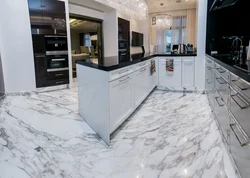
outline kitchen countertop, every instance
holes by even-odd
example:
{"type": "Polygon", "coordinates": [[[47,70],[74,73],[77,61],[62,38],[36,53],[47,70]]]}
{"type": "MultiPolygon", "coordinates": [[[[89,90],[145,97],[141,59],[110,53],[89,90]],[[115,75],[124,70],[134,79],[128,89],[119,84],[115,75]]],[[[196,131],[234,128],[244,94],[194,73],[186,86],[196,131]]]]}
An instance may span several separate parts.
{"type": "MultiPolygon", "coordinates": [[[[236,63],[233,59],[232,55],[228,54],[222,54],[212,55],[206,54],[206,56],[213,60],[217,63],[231,72],[236,75],[248,82],[250,82],[250,72],[247,72],[246,70],[238,68],[236,63]]],[[[243,68],[247,67],[245,66],[241,67],[243,68]]]]}
{"type": "Polygon", "coordinates": [[[133,54],[130,56],[130,60],[119,62],[119,58],[118,56],[110,57],[106,57],[102,60],[99,60],[95,58],[91,58],[77,61],[77,64],[86,66],[97,69],[106,71],[110,71],[118,69],[132,65],[155,57],[166,57],[171,56],[175,57],[192,56],[196,56],[196,53],[183,54],[169,53],[161,54],[139,53],[137,54],[133,54]]]}

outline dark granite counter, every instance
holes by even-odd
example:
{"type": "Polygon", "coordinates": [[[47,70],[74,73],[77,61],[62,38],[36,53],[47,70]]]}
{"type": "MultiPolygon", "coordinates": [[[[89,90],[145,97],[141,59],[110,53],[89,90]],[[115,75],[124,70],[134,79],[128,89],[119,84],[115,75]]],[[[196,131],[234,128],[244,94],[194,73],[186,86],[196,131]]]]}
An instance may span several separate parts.
{"type": "Polygon", "coordinates": [[[241,66],[235,61],[233,56],[229,54],[224,54],[210,55],[206,54],[207,57],[213,60],[217,63],[231,72],[236,75],[248,82],[250,82],[250,71],[248,71],[248,69],[246,65],[243,65],[241,66]]]}
{"type": "Polygon", "coordinates": [[[182,54],[171,53],[161,54],[157,54],[143,53],[145,54],[139,53],[139,54],[135,54],[131,55],[129,60],[123,61],[119,61],[119,60],[118,56],[110,57],[105,57],[105,58],[101,60],[95,59],[86,59],[77,61],[77,64],[86,66],[97,69],[106,71],[110,71],[118,69],[132,65],[155,57],[177,57],[192,56],[196,56],[196,53],[182,54]]]}

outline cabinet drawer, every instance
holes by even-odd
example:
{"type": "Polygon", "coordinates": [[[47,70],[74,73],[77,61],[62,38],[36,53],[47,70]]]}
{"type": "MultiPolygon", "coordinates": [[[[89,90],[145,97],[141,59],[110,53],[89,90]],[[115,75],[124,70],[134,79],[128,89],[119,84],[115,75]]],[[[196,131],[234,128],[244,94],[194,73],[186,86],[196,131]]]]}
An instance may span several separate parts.
{"type": "Polygon", "coordinates": [[[165,62],[169,59],[174,59],[175,62],[181,62],[182,60],[182,58],[180,57],[160,57],[159,60],[159,62],[165,62]]]}
{"type": "Polygon", "coordinates": [[[229,130],[229,148],[230,152],[239,171],[242,178],[248,178],[250,174],[250,168],[249,164],[250,160],[250,153],[249,138],[246,137],[244,133],[236,122],[234,118],[230,113],[229,116],[230,125],[229,130]]]}
{"type": "Polygon", "coordinates": [[[231,87],[230,88],[230,110],[233,116],[235,117],[239,124],[248,136],[250,135],[250,107],[249,107],[250,105],[248,101],[246,101],[242,95],[236,91],[231,87]]]}
{"type": "Polygon", "coordinates": [[[134,70],[135,71],[142,69],[144,67],[149,65],[150,63],[150,61],[143,61],[145,62],[140,62],[140,63],[135,65],[134,70]]]}
{"type": "Polygon", "coordinates": [[[52,72],[48,72],[47,75],[47,79],[49,80],[62,79],[70,77],[69,76],[69,70],[65,70],[67,71],[62,71],[52,72]]]}
{"type": "Polygon", "coordinates": [[[125,67],[121,69],[116,70],[109,73],[109,81],[112,81],[127,75],[134,72],[134,64],[133,66],[125,67]]]}
{"type": "Polygon", "coordinates": [[[64,78],[66,79],[59,79],[51,80],[47,80],[48,87],[49,86],[54,86],[58,85],[69,84],[69,78],[64,78]]]}
{"type": "Polygon", "coordinates": [[[206,58],[206,66],[210,66],[210,67],[214,68],[214,61],[211,59],[207,57],[206,58]]]}
{"type": "Polygon", "coordinates": [[[222,98],[226,104],[227,104],[229,93],[229,89],[227,81],[222,77],[215,72],[215,87],[222,98]]]}
{"type": "Polygon", "coordinates": [[[228,140],[228,136],[227,138],[229,120],[228,111],[226,109],[226,104],[223,99],[219,94],[218,91],[215,90],[214,101],[215,101],[214,106],[214,112],[216,116],[218,122],[223,135],[226,140],[227,142],[228,140]]]}
{"type": "Polygon", "coordinates": [[[229,75],[230,75],[228,70],[218,64],[215,63],[215,68],[216,72],[220,75],[228,82],[229,80],[229,75]]]}
{"type": "Polygon", "coordinates": [[[250,102],[250,84],[247,82],[239,78],[239,77],[232,74],[230,75],[231,81],[230,83],[235,90],[240,92],[245,98],[247,100],[250,102]]]}

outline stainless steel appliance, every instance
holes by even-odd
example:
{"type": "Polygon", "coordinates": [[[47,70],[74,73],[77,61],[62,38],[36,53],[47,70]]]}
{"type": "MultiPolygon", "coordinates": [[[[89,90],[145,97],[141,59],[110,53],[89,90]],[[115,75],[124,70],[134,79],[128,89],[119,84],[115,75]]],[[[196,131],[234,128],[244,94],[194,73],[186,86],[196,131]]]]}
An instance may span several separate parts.
{"type": "Polygon", "coordinates": [[[127,51],[128,45],[127,40],[123,39],[119,39],[119,50],[125,50],[126,49],[127,51]]]}
{"type": "Polygon", "coordinates": [[[186,54],[188,50],[187,46],[184,44],[179,44],[178,51],[179,54],[186,54]]]}

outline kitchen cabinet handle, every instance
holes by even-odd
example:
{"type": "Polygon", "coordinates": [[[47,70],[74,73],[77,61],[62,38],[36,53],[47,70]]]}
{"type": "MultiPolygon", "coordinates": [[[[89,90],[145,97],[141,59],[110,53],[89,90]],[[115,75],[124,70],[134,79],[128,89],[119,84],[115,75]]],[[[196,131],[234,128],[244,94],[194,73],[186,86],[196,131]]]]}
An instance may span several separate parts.
{"type": "Polygon", "coordinates": [[[207,67],[208,70],[212,70],[212,67],[208,66],[207,67]]]}
{"type": "Polygon", "coordinates": [[[223,68],[217,68],[216,68],[218,72],[219,70],[219,73],[225,73],[227,71],[222,69],[223,68]]]}
{"type": "Polygon", "coordinates": [[[139,71],[142,72],[143,72],[147,69],[145,68],[144,68],[139,71]]]}
{"type": "Polygon", "coordinates": [[[241,130],[240,128],[239,130],[239,126],[238,128],[237,124],[230,124],[230,127],[233,132],[241,147],[247,146],[249,144],[249,140],[247,140],[241,130]],[[238,130],[242,135],[245,141],[246,142],[241,142],[239,138],[239,137],[235,131],[234,127],[237,128],[238,130]]]}
{"type": "Polygon", "coordinates": [[[223,100],[223,99],[219,97],[215,97],[215,99],[220,107],[224,106],[224,104],[220,104],[218,100],[219,98],[222,102],[223,100]]]}
{"type": "Polygon", "coordinates": [[[147,63],[143,63],[143,64],[138,65],[141,66],[142,66],[146,64],[147,63]]]}
{"type": "Polygon", "coordinates": [[[36,55],[34,56],[40,58],[45,57],[45,55],[36,55]]]}
{"type": "Polygon", "coordinates": [[[212,61],[208,60],[207,61],[208,63],[212,63],[212,61]]]}
{"type": "Polygon", "coordinates": [[[240,127],[237,120],[230,110],[228,110],[230,116],[231,116],[230,118],[232,119],[234,123],[230,124],[229,124],[231,129],[233,132],[241,147],[243,147],[249,144],[249,138],[240,127]],[[234,127],[236,127],[238,131],[239,131],[243,138],[244,138],[245,142],[241,142],[239,138],[239,137],[235,131],[234,127]]]}
{"type": "Polygon", "coordinates": [[[206,79],[206,80],[208,84],[212,83],[212,81],[208,79],[206,79]]]}
{"type": "Polygon", "coordinates": [[[63,76],[65,74],[55,74],[55,76],[63,76]]]}
{"type": "Polygon", "coordinates": [[[219,79],[217,76],[216,80],[217,80],[219,84],[226,84],[226,82],[223,78],[219,77],[219,79]],[[222,80],[224,81],[221,81],[222,80]]]}
{"type": "Polygon", "coordinates": [[[56,84],[59,84],[65,82],[63,81],[60,81],[56,82],[56,84]]]}
{"type": "Polygon", "coordinates": [[[250,89],[250,86],[244,83],[239,80],[232,80],[233,84],[239,89],[243,91],[246,90],[250,89]]]}
{"type": "Polygon", "coordinates": [[[129,77],[127,77],[127,78],[119,80],[120,84],[121,83],[126,81],[131,78],[129,77]]]}
{"type": "Polygon", "coordinates": [[[231,95],[231,97],[240,108],[241,109],[245,109],[249,107],[249,104],[245,101],[243,101],[245,100],[241,98],[238,94],[238,93],[234,95],[231,95]],[[247,105],[243,106],[236,100],[238,99],[242,101],[242,102],[246,104],[247,105]]]}
{"type": "Polygon", "coordinates": [[[122,74],[128,72],[130,70],[126,70],[119,72],[119,74],[122,74]]]}

